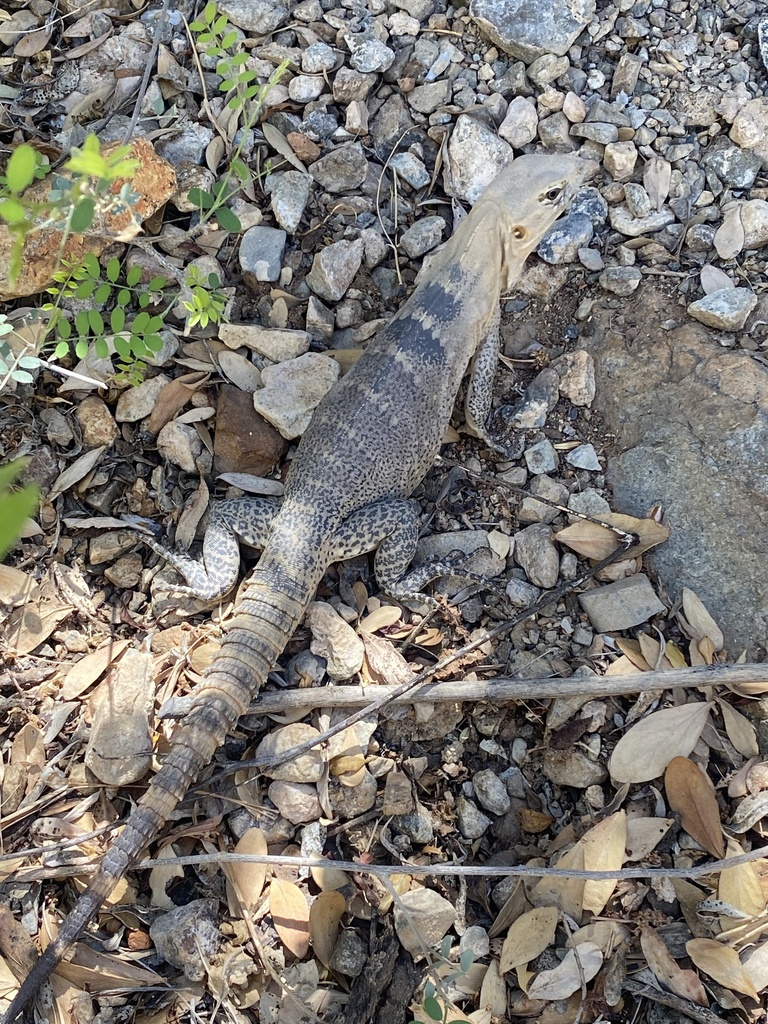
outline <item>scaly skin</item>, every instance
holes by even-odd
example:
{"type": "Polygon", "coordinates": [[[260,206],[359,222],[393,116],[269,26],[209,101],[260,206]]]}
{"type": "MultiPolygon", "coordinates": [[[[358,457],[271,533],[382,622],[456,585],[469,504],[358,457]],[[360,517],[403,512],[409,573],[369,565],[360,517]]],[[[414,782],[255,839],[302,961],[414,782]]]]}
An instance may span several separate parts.
{"type": "MultiPolygon", "coordinates": [[[[419,524],[407,498],[432,465],[449,421],[461,381],[475,358],[466,414],[476,433],[494,443],[484,431],[498,347],[499,295],[512,289],[526,260],[592,166],[571,156],[523,156],[497,177],[438,255],[402,309],[372,341],[359,361],[319,406],[291,464],[280,511],[258,502],[258,521],[249,531],[231,524],[226,528],[265,547],[224,637],[220,653],[206,675],[158,773],[102,861],[98,871],[25,981],[5,1016],[3,1024],[12,1024],[70,949],[114,887],[157,834],[256,694],[300,621],[329,563],[376,549],[375,569],[380,586],[397,597],[412,594],[414,577],[405,574],[415,548],[419,524]]],[[[200,573],[218,587],[213,556],[200,573]]],[[[216,542],[205,540],[210,555],[218,557],[216,542]]],[[[216,539],[236,544],[225,530],[216,539]]]]}

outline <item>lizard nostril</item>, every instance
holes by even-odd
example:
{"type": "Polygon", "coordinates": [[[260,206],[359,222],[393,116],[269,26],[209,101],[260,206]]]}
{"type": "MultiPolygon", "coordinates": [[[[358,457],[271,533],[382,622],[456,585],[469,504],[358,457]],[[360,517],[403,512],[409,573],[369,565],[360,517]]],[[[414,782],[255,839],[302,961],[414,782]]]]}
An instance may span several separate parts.
{"type": "Polygon", "coordinates": [[[522,240],[526,235],[526,229],[520,226],[516,226],[516,227],[512,229],[512,234],[514,238],[518,240],[522,240]]]}

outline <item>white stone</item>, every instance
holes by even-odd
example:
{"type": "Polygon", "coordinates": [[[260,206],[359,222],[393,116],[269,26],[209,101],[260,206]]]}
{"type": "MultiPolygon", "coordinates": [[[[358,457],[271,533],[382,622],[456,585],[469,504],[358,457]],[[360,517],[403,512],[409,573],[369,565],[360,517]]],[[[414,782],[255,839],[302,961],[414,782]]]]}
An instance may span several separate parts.
{"type": "Polygon", "coordinates": [[[340,374],[340,365],[333,358],[317,353],[308,352],[296,359],[266,367],[262,372],[264,388],[254,394],[254,408],[266,419],[287,439],[291,440],[301,435],[309,424],[313,411],[338,378],[340,374]]]}
{"type": "Polygon", "coordinates": [[[519,149],[535,139],[538,131],[538,117],[535,105],[529,100],[521,96],[517,96],[510,103],[505,117],[499,128],[499,135],[514,148],[519,149]]]}

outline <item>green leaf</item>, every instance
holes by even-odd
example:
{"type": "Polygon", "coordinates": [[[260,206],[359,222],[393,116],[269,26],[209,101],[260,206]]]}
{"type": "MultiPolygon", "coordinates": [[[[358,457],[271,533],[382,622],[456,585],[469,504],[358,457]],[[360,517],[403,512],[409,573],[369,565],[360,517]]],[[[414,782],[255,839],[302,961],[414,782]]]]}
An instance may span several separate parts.
{"type": "Polygon", "coordinates": [[[127,360],[131,358],[131,347],[127,340],[121,336],[116,336],[114,340],[115,349],[119,356],[124,359],[127,360]]]}
{"type": "Polygon", "coordinates": [[[206,25],[211,26],[217,14],[217,8],[215,3],[213,0],[209,0],[204,9],[203,16],[206,25]]]}
{"type": "Polygon", "coordinates": [[[444,960],[449,957],[452,945],[452,939],[451,935],[447,935],[441,940],[440,950],[440,954],[444,960]]]}
{"type": "Polygon", "coordinates": [[[8,198],[0,201],[0,219],[11,225],[19,224],[24,222],[27,215],[27,211],[24,205],[17,199],[8,198]]]}
{"type": "Polygon", "coordinates": [[[221,40],[221,44],[223,48],[228,49],[236,43],[239,37],[238,31],[233,29],[226,33],[221,40]]]}
{"type": "Polygon", "coordinates": [[[131,292],[127,289],[124,288],[119,291],[116,300],[117,304],[122,307],[126,307],[130,303],[131,299],[131,292]]]}
{"type": "Polygon", "coordinates": [[[18,383],[25,384],[32,383],[34,379],[33,376],[24,370],[18,369],[13,369],[10,374],[12,380],[18,383]]]}
{"type": "Polygon", "coordinates": [[[207,277],[208,286],[211,290],[215,290],[220,286],[220,282],[219,278],[217,274],[213,272],[210,272],[207,277]]]}
{"type": "Polygon", "coordinates": [[[438,1001],[433,997],[424,998],[424,1010],[431,1020],[438,1021],[443,1021],[443,1010],[438,1001]]]}
{"type": "Polygon", "coordinates": [[[76,342],[75,347],[75,353],[78,359],[84,359],[88,353],[88,344],[87,340],[81,338],[76,342]]]}
{"type": "Polygon", "coordinates": [[[100,336],[104,334],[105,326],[103,318],[100,312],[92,309],[88,311],[88,320],[91,331],[95,336],[100,336]]]}
{"type": "Polygon", "coordinates": [[[213,31],[219,36],[226,30],[228,22],[226,15],[220,15],[215,20],[212,26],[213,31]]]}
{"type": "Polygon", "coordinates": [[[149,294],[145,292],[141,292],[138,297],[138,303],[140,308],[146,308],[150,303],[151,299],[149,294]]]}
{"type": "Polygon", "coordinates": [[[31,485],[15,491],[7,491],[0,494],[0,559],[4,558],[18,538],[25,519],[29,516],[36,506],[38,499],[38,489],[31,485]]]}
{"type": "Polygon", "coordinates": [[[198,21],[194,21],[189,24],[189,29],[194,33],[199,33],[203,31],[206,27],[203,22],[198,21]]]}
{"type": "Polygon", "coordinates": [[[241,232],[241,223],[235,214],[227,206],[221,206],[216,213],[216,218],[221,228],[228,232],[235,234],[241,232]]]}
{"type": "MultiPolygon", "coordinates": [[[[85,256],[82,263],[82,267],[94,280],[100,280],[101,276],[101,268],[96,255],[92,252],[88,252],[85,256]]],[[[80,270],[81,268],[77,268],[76,272],[80,270]]]]}
{"type": "Polygon", "coordinates": [[[91,198],[85,197],[79,200],[72,213],[70,220],[70,227],[73,232],[80,234],[84,233],[91,227],[95,210],[95,201],[91,198]]]}
{"type": "Polygon", "coordinates": [[[82,310],[77,312],[75,319],[75,327],[79,336],[81,337],[86,336],[89,332],[89,328],[88,311],[82,310]]]}
{"type": "Polygon", "coordinates": [[[112,286],[108,283],[104,283],[97,288],[94,294],[94,302],[97,304],[102,305],[107,302],[111,295],[112,291],[112,286]]]}
{"type": "Polygon", "coordinates": [[[34,179],[38,163],[38,155],[32,147],[26,144],[22,144],[13,151],[6,166],[6,178],[8,187],[12,193],[19,193],[29,186],[34,179]]]}
{"type": "Polygon", "coordinates": [[[79,284],[75,290],[75,297],[82,300],[90,298],[93,293],[95,286],[95,282],[92,280],[86,280],[79,284]]]}
{"type": "Polygon", "coordinates": [[[57,344],[54,349],[54,358],[58,360],[62,359],[69,354],[69,346],[66,341],[62,341],[57,344]]]}
{"type": "Polygon", "coordinates": [[[126,282],[129,287],[135,287],[141,282],[142,271],[139,266],[132,266],[126,275],[126,282]]]}
{"type": "Polygon", "coordinates": [[[213,196],[208,192],[196,187],[189,190],[187,195],[188,201],[202,209],[210,209],[213,204],[213,196]]]}
{"type": "Polygon", "coordinates": [[[26,355],[19,358],[18,365],[24,369],[38,369],[40,365],[40,360],[37,356],[26,355]]]}
{"type": "Polygon", "coordinates": [[[117,282],[120,274],[120,261],[115,256],[109,260],[105,271],[108,281],[115,283],[117,282]]]}
{"type": "Polygon", "coordinates": [[[157,334],[147,334],[144,339],[147,347],[151,352],[159,352],[163,347],[163,339],[157,334]]]}
{"type": "Polygon", "coordinates": [[[117,307],[110,313],[110,327],[112,332],[116,334],[122,332],[124,328],[126,319],[125,310],[121,307],[117,307]]]}
{"type": "Polygon", "coordinates": [[[163,328],[164,324],[163,317],[159,316],[150,317],[144,330],[146,332],[154,332],[163,328]]]}
{"type": "Polygon", "coordinates": [[[460,954],[459,964],[461,972],[465,974],[468,972],[474,961],[475,952],[471,949],[466,949],[460,954]]]}
{"type": "Polygon", "coordinates": [[[241,184],[246,185],[251,182],[251,173],[247,165],[241,160],[237,159],[233,159],[230,165],[230,171],[237,177],[241,184]]]}
{"type": "Polygon", "coordinates": [[[148,350],[143,336],[139,335],[131,335],[130,342],[130,346],[134,357],[140,357],[146,355],[148,350]]]}
{"type": "Polygon", "coordinates": [[[102,359],[106,359],[109,355],[109,347],[105,338],[101,337],[95,340],[94,347],[97,356],[102,359]]]}
{"type": "Polygon", "coordinates": [[[167,285],[167,280],[162,276],[156,276],[149,281],[148,290],[151,291],[162,291],[167,285]]]}

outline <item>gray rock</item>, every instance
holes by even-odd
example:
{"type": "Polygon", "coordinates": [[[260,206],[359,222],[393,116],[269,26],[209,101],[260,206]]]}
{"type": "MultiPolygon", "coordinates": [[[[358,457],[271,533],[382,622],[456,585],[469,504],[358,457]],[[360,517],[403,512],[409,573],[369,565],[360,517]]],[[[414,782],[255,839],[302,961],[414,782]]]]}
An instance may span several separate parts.
{"type": "Polygon", "coordinates": [[[316,786],[292,782],[286,782],[277,780],[270,783],[267,793],[269,798],[283,817],[295,825],[316,821],[324,815],[316,786]]]}
{"type": "Polygon", "coordinates": [[[477,960],[487,955],[490,949],[490,942],[487,930],[479,925],[470,925],[464,932],[461,937],[459,945],[460,952],[467,950],[472,950],[475,959],[477,960]]]}
{"type": "Polygon", "coordinates": [[[328,965],[330,969],[346,977],[359,977],[368,959],[368,949],[366,944],[352,928],[345,928],[340,932],[328,965]]]}
{"type": "Polygon", "coordinates": [[[310,647],[311,652],[326,659],[328,675],[332,681],[351,679],[362,667],[365,650],[362,640],[358,637],[354,629],[326,602],[316,601],[310,604],[307,613],[307,622],[313,635],[310,647]]]}
{"type": "Polygon", "coordinates": [[[213,130],[202,124],[181,120],[182,129],[180,133],[169,138],[158,140],[155,144],[156,152],[175,167],[186,164],[192,164],[196,165],[202,163],[206,148],[214,136],[213,130]]]}
{"type": "Polygon", "coordinates": [[[90,705],[93,722],[85,754],[86,765],[100,781],[109,786],[124,786],[136,782],[148,771],[151,761],[151,743],[148,728],[148,715],[152,702],[152,671],[147,661],[148,653],[137,650],[127,650],[117,665],[116,670],[100,683],[91,699],[90,705]]]}
{"type": "Polygon", "coordinates": [[[577,144],[570,136],[571,123],[561,110],[539,121],[538,128],[539,138],[545,149],[560,152],[572,152],[577,148],[577,144]]]}
{"type": "Polygon", "coordinates": [[[364,248],[364,264],[368,269],[372,269],[382,263],[390,252],[390,246],[380,231],[374,228],[365,228],[360,233],[364,248]]]}
{"type": "Polygon", "coordinates": [[[468,115],[459,115],[447,147],[446,191],[451,195],[473,204],[499,172],[512,161],[512,149],[480,121],[468,115]]]}
{"type": "Polygon", "coordinates": [[[608,204],[595,187],[587,186],[580,189],[576,194],[569,210],[569,214],[582,214],[588,217],[596,228],[605,224],[608,214],[608,204]]]}
{"type": "Polygon", "coordinates": [[[747,318],[757,304],[758,298],[750,289],[740,287],[719,289],[690,304],[687,311],[695,319],[709,327],[722,330],[733,331],[741,330],[744,326],[747,318]]]}
{"type": "Polygon", "coordinates": [[[639,268],[631,266],[608,267],[600,274],[599,283],[605,290],[617,295],[626,297],[632,294],[638,287],[642,278],[642,273],[639,268]]]}
{"type": "Polygon", "coordinates": [[[594,362],[590,354],[581,348],[563,355],[553,362],[552,367],[559,375],[559,392],[569,399],[573,405],[583,407],[591,405],[595,395],[595,373],[594,362]]]}
{"type": "Polygon", "coordinates": [[[528,79],[541,88],[545,88],[562,75],[566,73],[569,67],[569,59],[563,56],[559,57],[552,53],[545,53],[533,60],[528,68],[528,79]]]}
{"type": "Polygon", "coordinates": [[[402,945],[414,956],[422,956],[425,948],[429,949],[436,946],[456,920],[457,912],[452,903],[430,888],[416,888],[402,894],[394,908],[394,924],[396,933],[402,945]]]}
{"type": "Polygon", "coordinates": [[[599,632],[606,632],[626,630],[645,622],[654,615],[662,614],[667,610],[656,594],[647,576],[640,573],[578,595],[579,602],[594,628],[599,632]]]}
{"type": "Polygon", "coordinates": [[[449,102],[451,95],[451,87],[448,80],[443,79],[436,82],[432,82],[417,86],[407,95],[408,104],[415,110],[421,114],[428,115],[432,113],[449,102]]]}
{"type": "Polygon", "coordinates": [[[310,165],[309,172],[322,188],[331,193],[343,193],[358,188],[366,178],[368,163],[360,143],[351,143],[337,147],[310,165]]]}
{"type": "Polygon", "coordinates": [[[255,324],[235,324],[230,323],[220,325],[219,339],[232,350],[245,346],[276,363],[294,359],[308,351],[311,338],[307,332],[298,330],[265,328],[255,324]]]}
{"type": "Polygon", "coordinates": [[[521,401],[516,407],[512,420],[513,425],[520,430],[526,430],[544,427],[548,415],[554,408],[558,401],[559,378],[557,371],[551,368],[546,368],[540,372],[527,388],[521,401]]]}
{"type": "Polygon", "coordinates": [[[315,340],[329,340],[334,332],[334,315],[315,295],[309,295],[306,318],[306,332],[315,340]]]}
{"type": "Polygon", "coordinates": [[[288,84],[288,93],[289,97],[294,103],[305,104],[318,99],[325,89],[325,82],[322,76],[296,75],[288,84]]]}
{"type": "Polygon", "coordinates": [[[618,141],[618,128],[613,124],[594,122],[584,122],[582,123],[573,125],[570,129],[570,135],[575,138],[586,139],[604,145],[618,141]]]}
{"type": "Polygon", "coordinates": [[[726,140],[718,140],[714,147],[704,153],[701,163],[705,170],[714,173],[719,181],[735,189],[747,189],[751,188],[762,165],[761,157],[753,152],[728,144],[726,140]]]}
{"type": "Polygon", "coordinates": [[[261,282],[278,280],[282,264],[282,258],[287,238],[285,230],[259,225],[247,230],[242,236],[239,251],[239,260],[243,274],[261,282]]]}
{"type": "Polygon", "coordinates": [[[539,0],[471,0],[470,13],[481,29],[499,47],[513,56],[529,63],[544,54],[553,54],[563,57],[576,38],[591,21],[595,12],[595,2],[587,0],[577,5],[553,4],[539,0]]]}
{"type": "MultiPolygon", "coordinates": [[[[634,93],[643,63],[643,59],[640,55],[628,52],[623,52],[614,69],[611,87],[611,100],[615,99],[621,91],[631,97],[634,93]]],[[[712,120],[703,123],[711,124],[712,120]]]]}
{"type": "Polygon", "coordinates": [[[570,495],[567,503],[569,508],[577,512],[595,517],[599,517],[610,513],[610,505],[602,495],[592,488],[588,488],[583,491],[570,495]]]}
{"type": "Polygon", "coordinates": [[[550,523],[559,515],[558,510],[551,505],[536,500],[537,496],[560,505],[565,505],[568,500],[569,494],[568,488],[564,484],[545,475],[538,475],[530,482],[530,497],[526,497],[521,503],[518,510],[518,518],[521,523],[550,523]]]}
{"type": "Polygon", "coordinates": [[[294,233],[298,227],[309,197],[311,180],[307,175],[295,170],[290,170],[279,175],[272,189],[271,200],[271,208],[281,228],[288,233],[294,233]]]}
{"type": "Polygon", "coordinates": [[[339,301],[348,289],[359,269],[362,261],[363,243],[358,239],[353,241],[343,240],[333,243],[316,253],[311,269],[306,278],[307,284],[321,298],[332,302],[339,301]]]}
{"type": "Polygon", "coordinates": [[[547,438],[531,446],[524,451],[524,456],[529,472],[534,475],[550,473],[557,469],[559,460],[556,452],[552,444],[547,438]]]}
{"type": "Polygon", "coordinates": [[[757,199],[742,202],[740,210],[742,226],[744,231],[744,248],[749,249],[760,248],[768,243],[768,201],[757,199]]]}
{"type": "Polygon", "coordinates": [[[435,247],[441,242],[446,225],[445,219],[436,215],[422,218],[404,232],[400,240],[403,249],[411,260],[417,258],[435,247]]]}
{"type": "Polygon", "coordinates": [[[414,560],[416,564],[431,561],[436,561],[449,557],[454,551],[460,551],[468,555],[482,549],[487,549],[489,545],[487,532],[480,530],[460,530],[429,535],[419,539],[414,560]]]}
{"type": "Polygon", "coordinates": [[[555,586],[559,572],[559,556],[552,538],[552,532],[548,525],[536,523],[516,534],[514,554],[516,562],[525,571],[529,581],[535,586],[546,590],[555,586]]]}
{"type": "Polygon", "coordinates": [[[576,251],[580,263],[590,272],[598,272],[604,269],[604,261],[599,251],[595,249],[585,248],[580,248],[576,251]]]}
{"type": "Polygon", "coordinates": [[[202,980],[206,975],[206,969],[212,956],[217,953],[219,942],[219,933],[217,921],[218,899],[199,899],[165,913],[153,921],[149,930],[157,951],[167,963],[182,970],[186,978],[194,982],[202,980]]]}
{"type": "Polygon", "coordinates": [[[499,135],[515,149],[519,149],[536,139],[538,128],[538,117],[535,104],[523,96],[516,96],[509,105],[507,112],[498,130],[499,135]]]}
{"type": "Polygon", "coordinates": [[[375,36],[364,33],[358,34],[347,32],[344,37],[351,54],[350,64],[354,70],[363,73],[380,73],[389,69],[395,58],[395,53],[375,36]]]}
{"type": "Polygon", "coordinates": [[[661,230],[675,221],[675,215],[669,207],[664,207],[659,211],[653,211],[647,216],[639,218],[633,217],[626,204],[621,204],[610,208],[609,213],[610,224],[613,229],[629,237],[636,237],[661,230]]]}
{"type": "Polygon", "coordinates": [[[457,823],[460,833],[465,839],[472,840],[480,838],[490,827],[492,823],[491,819],[481,811],[474,803],[463,795],[459,795],[456,801],[456,811],[457,823]]]}
{"type": "Polygon", "coordinates": [[[742,148],[754,151],[763,162],[764,168],[768,163],[768,97],[760,96],[750,100],[740,109],[733,122],[729,135],[730,139],[742,148]]]}
{"type": "Polygon", "coordinates": [[[355,787],[348,787],[335,778],[331,779],[328,788],[328,793],[332,811],[336,816],[354,818],[369,811],[376,801],[377,791],[377,784],[376,780],[367,769],[363,769],[361,782],[356,782],[355,787]]]}
{"type": "Polygon", "coordinates": [[[594,228],[591,220],[582,213],[568,213],[557,221],[544,237],[536,250],[537,254],[549,264],[556,265],[574,262],[577,257],[578,250],[589,245],[594,233],[594,228]]]}
{"type": "Polygon", "coordinates": [[[342,66],[336,73],[332,88],[334,101],[341,104],[348,104],[355,101],[361,102],[365,100],[376,81],[376,76],[371,74],[367,75],[353,69],[342,66]]]}
{"type": "Polygon", "coordinates": [[[302,51],[301,66],[302,71],[307,74],[320,74],[324,71],[329,71],[333,69],[336,63],[336,53],[332,47],[322,41],[318,41],[311,44],[302,51]]]}
{"type": "Polygon", "coordinates": [[[568,463],[576,468],[596,472],[602,471],[602,467],[592,444],[583,444],[567,453],[566,460],[568,463]]]}
{"type": "Polygon", "coordinates": [[[505,589],[505,593],[509,602],[513,607],[522,609],[527,608],[536,602],[541,595],[541,590],[524,580],[513,577],[508,582],[505,589]]]}
{"type": "Polygon", "coordinates": [[[628,182],[624,184],[624,193],[627,206],[632,216],[636,218],[641,218],[646,216],[651,213],[651,201],[646,190],[642,185],[635,183],[628,182]]]}
{"type": "Polygon", "coordinates": [[[607,770],[604,766],[589,759],[581,750],[574,748],[561,750],[546,749],[542,765],[543,774],[555,785],[572,787],[579,789],[585,789],[592,785],[598,785],[605,781],[608,775],[607,770]]]}
{"type": "Polygon", "coordinates": [[[497,775],[490,769],[485,769],[475,773],[472,778],[472,784],[478,800],[482,807],[491,814],[498,815],[506,814],[512,804],[505,785],[497,775]]]}
{"type": "Polygon", "coordinates": [[[426,845],[434,839],[435,823],[433,817],[427,808],[417,802],[415,809],[412,813],[392,816],[391,825],[394,830],[406,836],[414,843],[421,845],[426,845]]]}
{"type": "Polygon", "coordinates": [[[430,182],[431,177],[422,160],[410,152],[396,153],[390,161],[390,167],[410,186],[415,189],[422,188],[430,182]]]}
{"type": "Polygon", "coordinates": [[[308,352],[296,359],[265,367],[261,374],[265,387],[254,393],[254,408],[266,419],[288,440],[298,437],[306,430],[315,408],[340,375],[340,365],[333,358],[317,353],[308,352]]]}
{"type": "Polygon", "coordinates": [[[594,356],[598,387],[595,405],[622,453],[608,461],[607,474],[617,511],[643,516],[652,504],[660,502],[673,533],[667,542],[642,557],[661,579],[672,601],[677,600],[684,585],[696,592],[725,633],[727,647],[734,658],[745,648],[751,661],[764,659],[768,648],[768,580],[762,568],[768,563],[768,534],[766,530],[765,481],[768,477],[768,370],[745,352],[715,347],[707,329],[691,321],[670,332],[660,326],[669,316],[669,298],[647,286],[631,306],[634,315],[642,317],[644,345],[629,353],[621,337],[600,332],[583,342],[594,356]]]}
{"type": "Polygon", "coordinates": [[[217,10],[219,14],[225,14],[230,22],[248,33],[263,36],[270,34],[287,22],[289,17],[288,7],[280,0],[220,0],[217,10]]]}

